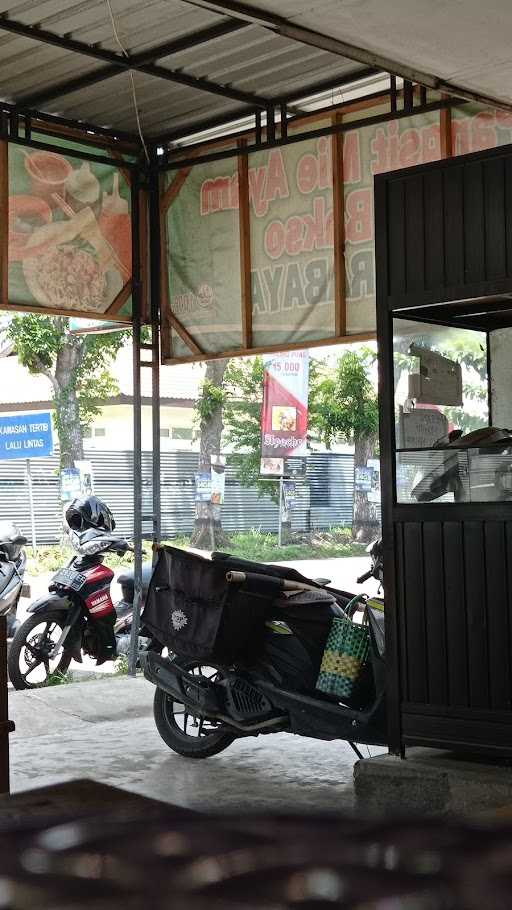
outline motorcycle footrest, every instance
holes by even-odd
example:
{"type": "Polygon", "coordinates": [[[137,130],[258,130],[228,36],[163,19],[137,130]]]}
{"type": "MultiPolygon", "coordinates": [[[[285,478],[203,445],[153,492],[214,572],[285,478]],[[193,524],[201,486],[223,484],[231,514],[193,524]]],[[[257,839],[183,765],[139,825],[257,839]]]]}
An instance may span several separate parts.
{"type": "Polygon", "coordinates": [[[193,676],[172,662],[150,652],[140,656],[145,678],[161,689],[174,699],[195,710],[198,714],[213,715],[223,712],[223,707],[218,693],[213,683],[193,676]]]}

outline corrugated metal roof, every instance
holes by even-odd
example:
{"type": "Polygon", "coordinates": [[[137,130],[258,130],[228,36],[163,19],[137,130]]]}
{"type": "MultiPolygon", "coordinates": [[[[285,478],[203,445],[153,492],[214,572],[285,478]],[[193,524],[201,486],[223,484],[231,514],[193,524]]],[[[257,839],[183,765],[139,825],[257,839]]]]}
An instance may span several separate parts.
{"type": "Polygon", "coordinates": [[[249,0],[109,0],[119,41],[115,35],[106,0],[0,0],[0,98],[74,120],[81,120],[135,135],[137,126],[130,81],[125,67],[135,68],[135,84],[142,125],[148,139],[190,126],[192,132],[207,119],[240,117],[268,101],[276,103],[294,92],[306,98],[315,82],[356,80],[369,68],[387,70],[452,94],[477,93],[485,99],[498,99],[512,105],[512,73],[509,62],[509,37],[512,25],[511,0],[464,0],[464,4],[443,0],[428,4],[421,0],[349,0],[249,0]],[[171,41],[181,43],[156,55],[148,52],[171,41]],[[203,40],[191,47],[198,33],[203,40]],[[130,57],[123,56],[120,43],[130,57]]]}
{"type": "MultiPolygon", "coordinates": [[[[206,80],[217,85],[226,95],[211,93],[200,86],[178,84],[140,71],[134,73],[137,100],[143,129],[148,138],[215,116],[229,116],[251,110],[251,95],[275,101],[288,93],[294,92],[329,77],[355,80],[366,70],[366,66],[310,46],[304,45],[247,22],[239,22],[239,30],[215,36],[196,46],[159,58],[156,63],[163,75],[176,71],[186,77],[206,80]],[[246,94],[247,100],[228,97],[230,90],[246,94]]],[[[54,90],[83,76],[96,78],[109,65],[108,60],[100,60],[37,40],[26,35],[2,31],[8,24],[0,18],[0,98],[16,104],[41,98],[41,102],[30,106],[74,120],[81,120],[135,134],[137,127],[130,81],[127,72],[122,70],[103,81],[61,94],[52,100],[45,100],[54,90]]],[[[111,0],[117,31],[122,44],[132,57],[167,42],[181,39],[214,26],[233,25],[234,20],[225,14],[198,7],[185,0],[111,0]]],[[[87,52],[106,51],[121,56],[120,47],[114,35],[106,0],[73,0],[64,5],[61,0],[10,3],[0,0],[0,15],[7,14],[9,23],[34,27],[52,35],[88,45],[87,52]]]]}

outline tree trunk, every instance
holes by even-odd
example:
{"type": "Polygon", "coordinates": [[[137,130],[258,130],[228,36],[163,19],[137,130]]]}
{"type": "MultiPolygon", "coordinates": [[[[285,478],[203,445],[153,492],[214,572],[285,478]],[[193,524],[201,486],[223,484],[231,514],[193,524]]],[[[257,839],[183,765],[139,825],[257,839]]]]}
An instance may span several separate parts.
{"type": "MultiPolygon", "coordinates": [[[[191,540],[191,545],[199,549],[203,549],[212,551],[229,545],[229,538],[222,528],[221,513],[222,505],[209,502],[196,502],[196,513],[194,529],[191,540]]],[[[223,425],[223,410],[222,403],[213,403],[206,416],[202,417],[200,424],[200,442],[199,473],[211,474],[212,456],[220,454],[223,425]]],[[[222,360],[209,361],[206,368],[205,379],[206,390],[204,394],[208,397],[208,390],[213,388],[222,389],[224,374],[228,364],[228,359],[222,360]]]]}
{"type": "MultiPolygon", "coordinates": [[[[352,535],[354,539],[360,542],[370,542],[378,535],[377,518],[377,511],[374,503],[369,502],[367,492],[356,490],[354,484],[354,497],[353,512],[352,535]]],[[[354,463],[354,477],[357,467],[365,467],[368,460],[372,458],[376,447],[377,437],[373,435],[368,437],[359,438],[355,440],[354,463]]]]}
{"type": "Polygon", "coordinates": [[[83,459],[83,439],[76,385],[77,372],[82,357],[83,343],[81,339],[70,337],[69,341],[62,348],[58,354],[55,371],[55,394],[56,424],[59,442],[60,454],[60,470],[74,467],[74,461],[83,459]]]}

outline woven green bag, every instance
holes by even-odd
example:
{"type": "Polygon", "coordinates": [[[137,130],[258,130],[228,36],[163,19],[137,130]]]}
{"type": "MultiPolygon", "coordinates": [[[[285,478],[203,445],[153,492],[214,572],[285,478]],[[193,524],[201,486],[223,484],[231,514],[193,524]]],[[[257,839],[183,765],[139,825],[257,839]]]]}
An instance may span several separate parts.
{"type": "Polygon", "coordinates": [[[348,699],[352,694],[363,667],[367,660],[369,651],[369,630],[367,625],[359,625],[346,618],[333,618],[331,628],[325,646],[316,688],[326,694],[334,695],[342,699],[348,699]]]}

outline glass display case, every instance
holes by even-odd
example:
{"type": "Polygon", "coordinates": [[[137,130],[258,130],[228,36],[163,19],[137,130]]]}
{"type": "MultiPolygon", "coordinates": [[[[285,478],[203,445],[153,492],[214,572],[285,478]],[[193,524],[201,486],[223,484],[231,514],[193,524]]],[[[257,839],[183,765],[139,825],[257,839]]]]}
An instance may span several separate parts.
{"type": "Polygon", "coordinates": [[[499,502],[512,500],[512,406],[510,402],[510,355],[505,355],[508,329],[492,333],[396,316],[393,320],[393,349],[396,459],[396,503],[499,502]]]}

